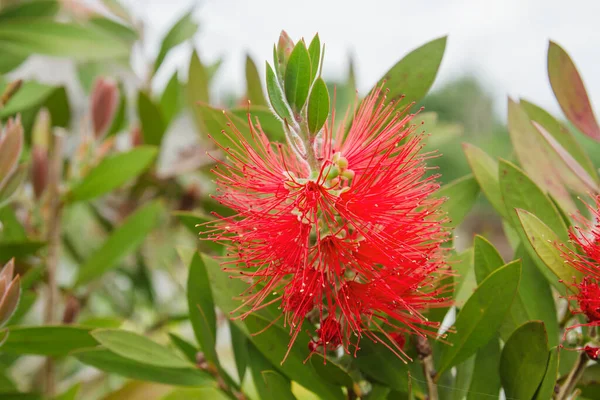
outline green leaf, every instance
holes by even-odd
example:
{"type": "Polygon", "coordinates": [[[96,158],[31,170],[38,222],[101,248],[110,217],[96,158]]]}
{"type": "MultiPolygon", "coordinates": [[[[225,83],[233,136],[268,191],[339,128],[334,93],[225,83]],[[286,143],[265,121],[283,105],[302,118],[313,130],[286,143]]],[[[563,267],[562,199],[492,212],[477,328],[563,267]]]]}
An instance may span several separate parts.
{"type": "Polygon", "coordinates": [[[286,399],[290,400],[295,398],[292,393],[290,380],[284,377],[276,371],[275,367],[251,344],[248,348],[250,367],[253,379],[259,398],[264,399],[271,398],[282,399],[286,399]]]}
{"type": "Polygon", "coordinates": [[[182,88],[178,78],[177,71],[175,71],[166,86],[160,98],[160,108],[162,116],[163,116],[165,125],[168,126],[181,110],[182,108],[182,88]]]}
{"type": "Polygon", "coordinates": [[[30,354],[52,356],[65,356],[76,350],[97,346],[98,344],[94,338],[89,334],[89,329],[72,326],[56,326],[28,327],[21,326],[8,328],[9,336],[2,346],[2,352],[12,354],[30,354]]]}
{"type": "Polygon", "coordinates": [[[197,360],[196,356],[199,351],[195,346],[179,336],[173,333],[168,333],[169,337],[170,337],[171,341],[175,346],[186,358],[190,362],[196,364],[197,360]]]}
{"type": "Polygon", "coordinates": [[[570,212],[574,212],[576,207],[569,193],[565,187],[561,178],[564,174],[556,167],[562,163],[546,142],[536,131],[532,124],[528,115],[520,106],[509,98],[508,105],[508,125],[509,131],[515,152],[521,165],[531,179],[545,192],[552,194],[559,202],[566,209],[570,212]],[[536,148],[536,152],[531,150],[536,148]]]}
{"type": "MultiPolygon", "coordinates": [[[[35,113],[40,107],[45,106],[51,114],[51,118],[53,122],[54,126],[59,126],[66,127],[70,117],[70,111],[64,87],[58,87],[42,84],[35,81],[24,82],[16,94],[10,99],[5,107],[0,112],[0,118],[4,119],[14,115],[28,111],[35,113]]],[[[0,91],[4,91],[6,84],[0,84],[0,91]]]]}
{"type": "Polygon", "coordinates": [[[245,69],[247,89],[247,97],[251,104],[251,105],[262,106],[266,106],[267,104],[263,91],[261,82],[257,67],[251,57],[248,54],[246,57],[246,64],[245,69]]]}
{"type": "Polygon", "coordinates": [[[140,175],[143,172],[152,164],[157,154],[157,148],[149,146],[141,146],[127,152],[106,157],[83,178],[79,183],[75,185],[67,195],[67,199],[72,202],[89,200],[101,196],[114,190],[140,175]]]}
{"type": "Polygon", "coordinates": [[[479,400],[484,398],[492,400],[498,399],[501,387],[500,377],[498,373],[500,362],[500,345],[497,338],[494,337],[484,346],[479,349],[476,355],[471,384],[467,393],[467,400],[479,400]]]}
{"type": "Polygon", "coordinates": [[[331,384],[344,387],[352,387],[353,381],[347,371],[339,364],[331,360],[325,360],[321,354],[313,354],[310,359],[310,363],[318,374],[323,377],[322,379],[331,384]]]}
{"type": "Polygon", "coordinates": [[[474,372],[475,356],[473,356],[457,366],[457,370],[456,375],[454,386],[452,392],[453,396],[452,397],[453,400],[463,400],[465,393],[468,393],[469,388],[474,372]]]}
{"type": "Polygon", "coordinates": [[[444,197],[447,199],[441,208],[448,214],[449,221],[446,226],[453,227],[459,226],[475,203],[479,193],[479,185],[473,175],[467,175],[445,185],[436,192],[436,197],[444,197]]]}
{"type": "Polygon", "coordinates": [[[156,73],[162,64],[169,51],[180,44],[193,37],[199,27],[193,20],[192,15],[192,11],[189,11],[173,25],[169,31],[163,39],[159,52],[154,64],[154,73],[156,73]]]}
{"type": "Polygon", "coordinates": [[[507,398],[524,399],[532,399],[534,396],[545,374],[549,356],[548,342],[544,325],[541,321],[533,321],[525,324],[518,328],[506,342],[501,355],[500,366],[500,375],[507,398]]]}
{"type": "Polygon", "coordinates": [[[59,3],[55,0],[42,0],[38,1],[32,1],[23,3],[19,3],[4,7],[0,13],[0,22],[4,23],[13,18],[50,17],[54,16],[59,10],[59,3]]]}
{"type": "Polygon", "coordinates": [[[582,146],[564,124],[546,111],[538,106],[525,100],[521,99],[519,104],[527,114],[531,120],[536,122],[552,135],[552,136],[596,181],[598,178],[597,173],[592,162],[582,146]]]}
{"type": "Polygon", "coordinates": [[[210,135],[211,138],[221,146],[227,148],[237,148],[239,145],[239,140],[236,139],[235,129],[251,144],[258,139],[252,135],[247,120],[239,117],[230,112],[212,107],[207,104],[198,104],[194,106],[197,116],[200,122],[204,127],[203,133],[210,135]]]}
{"type": "MultiPolygon", "coordinates": [[[[210,104],[209,87],[209,78],[206,68],[201,61],[197,52],[195,50],[192,54],[188,71],[188,81],[186,89],[186,95],[188,104],[192,110],[197,129],[204,134],[211,133],[203,123],[197,105],[199,103],[210,104]]],[[[224,127],[219,128],[224,130],[224,127]]]]}
{"type": "Polygon", "coordinates": [[[249,336],[251,341],[272,364],[279,365],[278,369],[282,372],[290,379],[296,381],[306,388],[318,395],[322,399],[343,399],[344,396],[340,388],[326,383],[316,372],[313,367],[303,363],[308,354],[308,343],[309,339],[307,335],[299,335],[294,344],[290,349],[285,362],[281,364],[287,351],[290,338],[289,332],[276,325],[268,326],[272,324],[253,313],[243,320],[249,332],[262,332],[259,334],[249,336]]]}
{"type": "Polygon", "coordinates": [[[468,299],[470,297],[477,286],[475,275],[473,261],[474,263],[474,255],[473,248],[469,248],[460,253],[452,254],[449,259],[458,276],[455,277],[454,296],[456,306],[460,308],[468,299]]]}
{"type": "Polygon", "coordinates": [[[216,316],[214,303],[206,267],[202,258],[199,253],[195,252],[190,265],[189,273],[187,283],[187,297],[190,321],[194,331],[195,336],[202,349],[207,360],[215,365],[220,365],[216,351],[216,316]]]}
{"type": "Polygon", "coordinates": [[[557,44],[551,41],[549,42],[547,63],[548,65],[548,74],[551,85],[556,98],[563,112],[572,123],[582,132],[595,140],[600,141],[600,130],[589,99],[588,95],[581,77],[575,65],[566,51],[557,44]]]}
{"type": "Polygon", "coordinates": [[[132,379],[148,381],[180,386],[206,386],[215,384],[212,377],[207,373],[196,368],[168,368],[145,364],[123,357],[104,349],[93,349],[72,353],[81,362],[106,372],[115,374],[132,379]]]}
{"type": "Polygon", "coordinates": [[[108,18],[93,16],[87,21],[92,25],[120,39],[126,43],[129,47],[133,46],[134,42],[138,40],[138,32],[130,26],[121,24],[115,20],[108,18]]]}
{"type": "Polygon", "coordinates": [[[451,367],[464,361],[476,353],[478,349],[486,344],[496,333],[509,309],[516,294],[520,280],[521,270],[521,262],[513,262],[495,271],[486,278],[479,286],[463,307],[457,317],[455,324],[456,334],[451,334],[447,339],[450,345],[443,348],[438,372],[438,376],[451,367]]]}
{"type": "Polygon", "coordinates": [[[326,122],[329,115],[330,105],[328,89],[323,79],[319,77],[315,82],[312,88],[309,99],[307,111],[308,126],[310,133],[314,135],[319,132],[326,122]]]}
{"type": "Polygon", "coordinates": [[[269,98],[270,103],[274,110],[280,118],[288,121],[292,121],[290,111],[284,97],[283,91],[271,66],[266,62],[266,73],[267,91],[269,98]]]}
{"type": "Polygon", "coordinates": [[[203,215],[198,213],[186,211],[173,211],[172,215],[176,216],[179,220],[191,233],[196,234],[201,231],[202,227],[197,227],[198,224],[202,224],[213,220],[213,217],[203,215]]]}
{"type": "Polygon", "coordinates": [[[229,324],[232,348],[235,360],[236,368],[238,372],[239,381],[242,382],[243,381],[247,366],[250,360],[248,350],[249,343],[247,338],[237,325],[229,321],[229,324]]]}
{"type": "Polygon", "coordinates": [[[20,259],[31,255],[36,253],[40,249],[46,245],[46,243],[40,241],[20,240],[18,241],[10,241],[0,242],[0,262],[4,262],[14,257],[20,259]]]}
{"type": "Polygon", "coordinates": [[[362,372],[376,382],[379,382],[395,390],[404,392],[408,391],[409,373],[409,365],[388,351],[385,351],[382,345],[378,345],[369,340],[362,340],[360,343],[360,349],[357,356],[354,360],[362,372]]]}
{"type": "Polygon", "coordinates": [[[505,264],[501,256],[495,247],[485,238],[477,234],[474,239],[474,267],[476,279],[478,284],[481,284],[491,273],[505,264]]]}
{"type": "Polygon", "coordinates": [[[317,33],[309,45],[308,50],[310,56],[311,64],[311,81],[315,81],[314,80],[317,76],[320,65],[321,47],[320,39],[318,33],[317,33]]]}
{"type": "Polygon", "coordinates": [[[127,97],[122,83],[120,82],[118,86],[119,88],[119,104],[110,126],[107,132],[107,136],[111,136],[121,131],[125,128],[126,122],[127,101],[127,97]]]}
{"type": "Polygon", "coordinates": [[[162,116],[160,108],[151,100],[147,94],[142,91],[138,92],[138,114],[140,118],[143,139],[145,144],[159,147],[166,131],[166,126],[162,116]]]}
{"type": "Polygon", "coordinates": [[[490,203],[494,208],[504,219],[508,218],[505,206],[502,199],[498,175],[498,162],[491,157],[479,148],[473,145],[465,143],[463,149],[472,172],[481,189],[490,203]]]}
{"type": "Polygon", "coordinates": [[[262,106],[251,106],[246,108],[234,108],[228,111],[232,114],[238,117],[247,125],[248,111],[250,114],[251,120],[254,125],[259,122],[262,129],[271,141],[278,141],[282,143],[286,143],[286,139],[282,123],[273,113],[269,108],[262,106]]]}
{"type": "Polygon", "coordinates": [[[306,102],[311,84],[311,62],[309,53],[303,40],[296,44],[291,54],[286,67],[284,81],[285,96],[293,111],[297,113],[300,111],[306,102]]]}
{"type": "MultiPolygon", "coordinates": [[[[209,278],[211,290],[215,304],[226,314],[230,314],[236,309],[240,307],[241,303],[238,296],[248,289],[248,284],[239,279],[233,279],[229,276],[233,273],[223,271],[218,262],[209,256],[201,254],[209,278]]],[[[241,323],[238,327],[245,327],[241,323]]]]}
{"type": "Polygon", "coordinates": [[[114,329],[102,329],[93,331],[91,334],[98,342],[112,352],[128,359],[145,364],[168,368],[185,368],[190,366],[189,362],[181,358],[176,354],[167,348],[153,341],[142,335],[130,331],[114,329]]]}
{"type": "Polygon", "coordinates": [[[555,388],[558,377],[558,371],[559,359],[560,355],[558,347],[554,347],[550,349],[547,364],[543,380],[542,381],[536,392],[534,399],[538,400],[549,399],[555,394],[555,388]]]}
{"type": "MultiPolygon", "coordinates": [[[[539,258],[558,279],[545,275],[556,288],[560,291],[565,292],[565,286],[557,280],[572,282],[574,278],[579,282],[582,278],[582,273],[566,264],[561,256],[561,252],[557,246],[563,245],[561,239],[543,222],[537,216],[526,210],[518,209],[517,214],[522,227],[529,243],[539,258]]],[[[569,287],[573,290],[575,288],[569,287]]]]}
{"type": "Polygon", "coordinates": [[[0,48],[16,55],[27,56],[33,54],[38,54],[62,57],[67,57],[75,61],[107,60],[128,57],[130,50],[126,42],[113,35],[93,26],[73,23],[61,23],[43,18],[19,18],[0,24],[0,48]]]}
{"type": "Polygon", "coordinates": [[[406,103],[419,102],[427,93],[431,87],[437,74],[446,46],[446,37],[441,37],[425,44],[409,53],[392,67],[379,81],[375,87],[380,87],[385,83],[384,88],[389,90],[388,99],[392,100],[396,100],[403,96],[406,103]]]}
{"type": "Polygon", "coordinates": [[[229,400],[231,399],[221,391],[215,388],[206,387],[208,388],[181,389],[177,389],[165,396],[160,399],[162,400],[229,400]]]}
{"type": "Polygon", "coordinates": [[[67,390],[60,395],[54,398],[54,400],[76,400],[80,389],[82,384],[81,383],[77,383],[67,390]]]}
{"type": "Polygon", "coordinates": [[[118,262],[141,245],[148,234],[156,226],[163,211],[163,207],[157,200],[144,206],[131,215],[123,222],[121,226],[112,232],[110,236],[97,251],[93,253],[81,267],[79,273],[75,286],[79,286],[100,277],[105,273],[116,266],[118,262]]]}

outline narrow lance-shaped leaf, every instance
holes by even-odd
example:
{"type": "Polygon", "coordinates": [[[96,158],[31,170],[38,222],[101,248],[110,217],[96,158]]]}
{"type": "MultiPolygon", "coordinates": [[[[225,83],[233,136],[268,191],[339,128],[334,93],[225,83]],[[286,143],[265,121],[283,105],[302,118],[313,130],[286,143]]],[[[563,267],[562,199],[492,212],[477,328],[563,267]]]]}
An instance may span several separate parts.
{"type": "Polygon", "coordinates": [[[194,35],[197,30],[198,26],[193,20],[191,11],[185,14],[175,23],[163,39],[158,55],[154,64],[154,74],[159,69],[167,54],[171,49],[189,39],[194,35]]]}
{"type": "Polygon", "coordinates": [[[501,355],[500,368],[500,375],[507,398],[522,399],[532,399],[534,396],[544,376],[547,365],[549,353],[548,343],[544,324],[540,321],[533,321],[520,326],[511,336],[506,342],[501,355]]]}
{"type": "Polygon", "coordinates": [[[494,337],[484,346],[479,349],[476,355],[474,368],[470,386],[467,392],[467,400],[480,400],[484,397],[491,400],[498,399],[501,387],[500,377],[498,373],[500,361],[500,345],[498,339],[494,337]]]}
{"type": "Polygon", "coordinates": [[[155,201],[141,208],[127,218],[120,227],[113,231],[111,235],[102,245],[98,250],[91,255],[85,263],[81,266],[75,286],[87,283],[101,276],[116,265],[121,259],[141,245],[145,238],[156,225],[163,210],[162,206],[159,202],[155,201]]]}
{"type": "Polygon", "coordinates": [[[188,71],[188,81],[186,89],[187,101],[192,110],[197,129],[206,134],[206,129],[196,106],[199,102],[207,104],[210,102],[209,89],[209,78],[207,70],[200,59],[198,52],[194,51],[192,54],[188,71]]]}
{"type": "Polygon", "coordinates": [[[306,102],[311,84],[311,62],[309,54],[305,44],[302,39],[294,48],[287,63],[284,81],[284,88],[286,99],[292,108],[296,113],[300,111],[306,102]]]}
{"type": "Polygon", "coordinates": [[[2,353],[19,354],[27,354],[57,356],[66,356],[71,352],[80,349],[94,347],[98,345],[97,341],[89,334],[89,329],[71,326],[50,326],[30,327],[21,326],[8,328],[9,336],[2,346],[2,353]]]}
{"type": "Polygon", "coordinates": [[[548,75],[554,94],[560,105],[562,110],[569,120],[580,130],[585,134],[594,139],[600,142],[600,128],[598,124],[589,100],[588,95],[581,77],[575,65],[566,51],[554,42],[550,41],[548,49],[548,75]]]}
{"type": "Polygon", "coordinates": [[[129,151],[105,158],[82,179],[82,181],[75,185],[67,195],[67,200],[71,202],[89,200],[107,193],[117,188],[136,177],[149,167],[157,154],[157,148],[148,146],[142,146],[129,151]]]}
{"type": "Polygon", "coordinates": [[[446,37],[442,37],[434,40],[414,50],[408,54],[392,67],[382,78],[375,87],[381,86],[385,81],[385,88],[389,89],[388,99],[398,99],[404,95],[405,104],[412,102],[418,102],[427,94],[433,83],[442,60],[446,45],[446,37]]]}
{"type": "Polygon", "coordinates": [[[266,72],[267,90],[271,106],[280,118],[285,120],[292,121],[290,111],[288,107],[281,87],[273,70],[267,62],[266,67],[266,72]]]}
{"type": "Polygon", "coordinates": [[[310,56],[311,64],[311,80],[314,80],[317,76],[320,65],[321,50],[321,46],[320,39],[318,33],[317,33],[309,45],[308,51],[310,56]]]}
{"type": "Polygon", "coordinates": [[[455,327],[456,333],[449,335],[447,339],[451,346],[444,347],[439,364],[438,377],[446,370],[464,361],[473,355],[478,349],[486,344],[496,333],[503,321],[505,316],[509,310],[518,288],[521,272],[521,264],[517,261],[506,265],[490,274],[479,286],[461,310],[456,320],[455,327]]]}
{"type": "Polygon", "coordinates": [[[138,112],[140,119],[143,138],[145,144],[159,147],[166,131],[166,126],[160,108],[151,100],[147,94],[142,91],[138,92],[138,112]]]}
{"type": "Polygon", "coordinates": [[[319,132],[327,120],[329,113],[330,105],[328,89],[323,79],[319,77],[314,84],[311,91],[308,104],[308,125],[310,133],[314,135],[319,132]]]}
{"type": "Polygon", "coordinates": [[[443,204],[441,208],[447,212],[449,221],[446,226],[454,227],[458,226],[464,219],[475,203],[480,191],[478,181],[471,175],[467,175],[443,186],[436,194],[437,197],[444,197],[447,199],[443,204]]]}
{"type": "Polygon", "coordinates": [[[246,57],[246,65],[245,69],[246,77],[247,91],[247,95],[248,99],[252,105],[262,106],[267,104],[264,95],[260,78],[256,65],[252,59],[248,54],[246,57]]]}
{"type": "Polygon", "coordinates": [[[216,317],[214,304],[209,280],[205,264],[199,253],[195,252],[190,264],[189,273],[187,284],[187,296],[190,319],[196,338],[200,345],[204,353],[207,360],[215,365],[219,365],[219,361],[217,355],[215,347],[216,343],[216,317]]]}
{"type": "Polygon", "coordinates": [[[550,351],[546,368],[543,380],[538,388],[534,398],[536,400],[540,400],[552,398],[555,393],[556,384],[558,377],[558,370],[559,358],[560,356],[558,347],[553,347],[550,351]]]}
{"type": "Polygon", "coordinates": [[[532,122],[536,129],[543,138],[552,148],[564,163],[585,186],[594,193],[600,192],[600,189],[597,182],[589,174],[561,145],[546,129],[536,122],[532,122]]]}

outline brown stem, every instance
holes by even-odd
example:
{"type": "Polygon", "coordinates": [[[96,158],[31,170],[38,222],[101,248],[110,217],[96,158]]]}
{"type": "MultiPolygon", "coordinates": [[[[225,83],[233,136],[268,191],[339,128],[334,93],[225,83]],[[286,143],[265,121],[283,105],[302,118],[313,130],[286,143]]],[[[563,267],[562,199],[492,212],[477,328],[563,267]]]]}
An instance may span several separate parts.
{"type": "Polygon", "coordinates": [[[579,380],[583,374],[588,360],[587,354],[582,350],[573,367],[569,373],[565,381],[561,386],[558,394],[555,400],[567,400],[575,388],[579,380]]]}
{"type": "Polygon", "coordinates": [[[438,395],[437,386],[434,381],[434,378],[436,374],[433,358],[431,346],[427,338],[415,335],[413,336],[416,349],[423,368],[424,375],[427,383],[428,395],[428,400],[438,400],[438,395]]]}
{"type": "MultiPolygon", "coordinates": [[[[55,134],[51,163],[49,167],[48,186],[48,195],[49,201],[48,218],[47,227],[48,225],[47,239],[48,243],[47,266],[47,298],[44,313],[44,321],[46,325],[52,324],[56,322],[56,303],[58,296],[58,289],[56,279],[56,273],[60,255],[61,238],[60,233],[61,229],[60,224],[62,207],[62,203],[60,197],[60,184],[62,175],[63,153],[63,142],[64,136],[61,134],[55,134]]],[[[53,396],[56,390],[54,361],[51,357],[47,357],[44,369],[44,379],[46,396],[49,398],[53,396]]]]}

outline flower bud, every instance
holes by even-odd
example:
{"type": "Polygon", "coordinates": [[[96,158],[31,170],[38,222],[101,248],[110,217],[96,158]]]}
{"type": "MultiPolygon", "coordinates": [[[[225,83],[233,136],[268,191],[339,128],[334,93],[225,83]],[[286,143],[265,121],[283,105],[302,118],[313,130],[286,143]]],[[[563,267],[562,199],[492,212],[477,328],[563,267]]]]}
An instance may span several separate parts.
{"type": "Polygon", "coordinates": [[[19,116],[15,120],[9,119],[0,137],[0,188],[4,186],[16,168],[20,157],[23,145],[23,129],[19,116]]]}
{"type": "Polygon", "coordinates": [[[584,350],[589,358],[592,360],[598,360],[598,359],[600,355],[600,348],[587,345],[584,348],[584,350]]]}
{"type": "Polygon", "coordinates": [[[20,279],[18,275],[13,278],[14,272],[14,259],[11,259],[2,269],[0,272],[0,327],[4,325],[10,318],[16,309],[20,298],[20,279]]]}
{"type": "Polygon", "coordinates": [[[130,134],[131,143],[132,147],[137,147],[143,145],[143,137],[141,129],[139,125],[136,125],[131,129],[130,134]]]}
{"type": "Polygon", "coordinates": [[[294,43],[293,41],[286,32],[282,30],[279,39],[276,52],[277,56],[276,64],[276,68],[281,78],[283,78],[288,61],[294,47],[294,43]]]}
{"type": "Polygon", "coordinates": [[[31,176],[34,192],[36,199],[40,199],[47,185],[48,175],[48,151],[51,133],[51,116],[47,109],[44,108],[39,111],[36,117],[32,132],[32,165],[31,176]]]}
{"type": "Polygon", "coordinates": [[[110,127],[116,113],[119,102],[119,90],[117,84],[114,80],[101,77],[96,80],[92,92],[90,110],[91,111],[94,137],[98,139],[105,135],[110,127]]]}

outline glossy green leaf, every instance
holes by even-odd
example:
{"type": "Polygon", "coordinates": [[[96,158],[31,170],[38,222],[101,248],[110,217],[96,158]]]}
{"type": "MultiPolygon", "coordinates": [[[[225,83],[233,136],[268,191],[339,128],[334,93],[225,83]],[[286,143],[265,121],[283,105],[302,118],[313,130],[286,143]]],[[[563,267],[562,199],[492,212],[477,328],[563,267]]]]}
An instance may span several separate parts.
{"type": "Polygon", "coordinates": [[[116,266],[119,261],[139,247],[151,230],[155,228],[163,211],[163,206],[157,201],[148,204],[138,209],[135,213],[131,215],[116,229],[112,232],[110,236],[102,245],[99,249],[94,252],[80,268],[78,277],[75,285],[78,286],[84,284],[101,277],[108,271],[116,266]]]}
{"type": "Polygon", "coordinates": [[[196,368],[168,368],[145,364],[123,357],[104,349],[93,349],[91,350],[79,351],[72,354],[81,362],[106,372],[123,376],[132,379],[148,381],[180,386],[207,386],[216,385],[211,375],[196,368]]]}
{"type": "Polygon", "coordinates": [[[473,377],[475,361],[475,356],[472,357],[463,362],[456,367],[456,376],[453,389],[452,387],[452,400],[463,400],[466,392],[467,394],[473,377]]]}
{"type": "Polygon", "coordinates": [[[26,257],[36,253],[36,252],[47,244],[45,242],[29,240],[19,240],[17,241],[10,241],[0,242],[0,262],[4,262],[14,257],[18,259],[26,257]]]}
{"type": "Polygon", "coordinates": [[[315,79],[318,73],[320,65],[321,47],[320,39],[318,33],[317,33],[311,41],[309,45],[308,50],[311,62],[311,81],[315,79]]]}
{"type": "Polygon", "coordinates": [[[288,346],[290,338],[289,333],[276,325],[270,326],[267,330],[266,328],[272,323],[253,314],[251,314],[243,320],[249,332],[253,333],[258,332],[262,333],[250,336],[250,340],[271,363],[278,366],[278,369],[282,372],[290,379],[296,381],[306,388],[318,395],[322,399],[343,399],[344,395],[339,387],[325,383],[312,367],[304,363],[308,353],[308,337],[298,336],[295,345],[291,347],[284,363],[282,362],[288,350],[288,346]]]}
{"type": "MultiPolygon", "coordinates": [[[[561,250],[557,247],[562,245],[563,241],[543,222],[537,216],[526,210],[518,209],[517,214],[528,241],[539,258],[555,276],[550,277],[550,282],[560,291],[565,292],[565,286],[559,280],[566,282],[572,282],[574,278],[578,281],[582,279],[582,274],[568,265],[561,256],[561,250]]],[[[571,287],[572,291],[576,289],[571,287]]]]}
{"type": "Polygon", "coordinates": [[[207,360],[215,365],[219,365],[219,362],[216,351],[216,317],[215,308],[208,276],[204,262],[200,254],[196,252],[193,257],[189,269],[189,273],[187,283],[187,296],[189,317],[194,331],[195,336],[202,349],[207,360]]]}
{"type": "Polygon", "coordinates": [[[565,125],[556,118],[540,107],[521,98],[520,105],[527,114],[531,120],[536,122],[549,132],[556,141],[595,179],[598,179],[597,173],[592,162],[583,147],[565,125]]]}
{"type": "Polygon", "coordinates": [[[385,82],[384,88],[389,89],[388,99],[392,100],[396,100],[404,96],[403,106],[412,102],[418,103],[427,93],[431,87],[433,83],[442,60],[446,45],[446,37],[441,37],[430,42],[412,51],[393,66],[382,78],[375,87],[380,87],[385,82]]]}
{"type": "Polygon", "coordinates": [[[168,126],[181,110],[183,106],[182,101],[182,88],[178,78],[177,71],[175,71],[168,82],[160,98],[160,105],[161,113],[163,117],[165,125],[168,126]]]}
{"type": "Polygon", "coordinates": [[[198,24],[193,21],[192,11],[190,11],[185,14],[175,23],[164,37],[158,54],[154,64],[154,73],[156,73],[162,64],[169,51],[180,44],[193,37],[197,30],[198,24]]]}
{"type": "Polygon", "coordinates": [[[220,109],[214,108],[207,104],[200,103],[193,106],[195,110],[199,122],[203,127],[203,133],[209,136],[221,146],[227,148],[231,148],[237,146],[235,130],[241,134],[251,143],[253,139],[246,119],[243,119],[229,112],[220,109]]]}
{"type": "Polygon", "coordinates": [[[550,399],[555,393],[555,388],[558,377],[558,368],[560,355],[558,347],[554,347],[550,349],[547,364],[543,379],[541,383],[536,392],[534,399],[537,400],[550,399]]]}
{"type": "Polygon", "coordinates": [[[444,347],[438,370],[438,375],[451,367],[464,361],[473,355],[495,335],[509,310],[518,288],[521,274],[521,267],[520,262],[514,262],[498,269],[488,276],[479,286],[463,307],[457,317],[455,324],[456,334],[449,335],[447,339],[451,346],[444,347]]]}
{"type": "Polygon", "coordinates": [[[233,352],[237,371],[240,382],[243,381],[247,366],[250,360],[249,359],[248,348],[249,344],[247,338],[237,325],[229,321],[229,325],[231,340],[231,345],[233,352]]]}
{"type": "Polygon", "coordinates": [[[58,2],[55,0],[36,0],[38,1],[33,1],[15,4],[3,7],[0,13],[0,22],[4,23],[13,18],[49,17],[56,15],[60,8],[58,2]]]}
{"type": "Polygon", "coordinates": [[[559,159],[542,137],[538,134],[533,126],[527,113],[522,109],[520,105],[509,99],[508,104],[508,128],[516,155],[524,171],[526,171],[530,179],[536,183],[543,191],[552,194],[567,211],[574,212],[576,207],[561,178],[564,175],[557,166],[561,164],[559,159]]]}
{"type": "Polygon", "coordinates": [[[19,18],[0,24],[0,48],[13,54],[25,56],[32,54],[39,54],[69,58],[76,61],[106,60],[129,57],[129,47],[125,41],[94,26],[72,23],[60,23],[46,18],[19,18]]]}
{"type": "Polygon", "coordinates": [[[99,343],[112,352],[125,358],[145,364],[168,368],[185,368],[192,365],[167,348],[157,343],[142,335],[130,331],[114,329],[100,329],[90,333],[99,343]]]}
{"type": "Polygon", "coordinates": [[[311,134],[315,134],[318,133],[326,122],[329,115],[330,105],[328,89],[323,79],[319,77],[313,85],[309,98],[307,111],[308,127],[311,134]]]}
{"type": "Polygon", "coordinates": [[[532,399],[544,377],[549,357],[549,351],[546,333],[544,325],[541,321],[533,321],[520,326],[507,341],[502,351],[500,363],[500,376],[507,398],[524,399],[532,399]]]}
{"type": "Polygon", "coordinates": [[[283,91],[271,66],[266,62],[266,73],[267,91],[269,98],[270,103],[274,110],[280,118],[288,121],[292,121],[292,117],[284,96],[283,91]]]}
{"type": "Polygon", "coordinates": [[[480,187],[490,203],[494,208],[504,219],[508,218],[506,208],[503,202],[500,187],[498,175],[499,163],[479,148],[471,144],[465,143],[463,149],[472,172],[480,187]]]}
{"type": "Polygon", "coordinates": [[[310,359],[310,363],[318,374],[327,382],[337,386],[348,387],[352,387],[353,383],[352,379],[344,367],[332,360],[324,360],[322,354],[313,354],[310,359]]]}
{"type": "Polygon", "coordinates": [[[208,387],[206,388],[182,389],[177,389],[165,396],[160,399],[162,400],[230,400],[230,398],[224,394],[221,390],[214,388],[208,387]]]}
{"type": "MultiPolygon", "coordinates": [[[[34,112],[40,107],[45,106],[51,114],[52,119],[54,126],[59,126],[66,127],[65,120],[68,122],[70,115],[69,105],[66,98],[66,94],[63,87],[58,87],[47,85],[33,81],[29,81],[22,84],[20,89],[8,102],[6,106],[0,110],[0,118],[4,119],[30,110],[34,112]]],[[[6,84],[0,84],[0,91],[5,90],[6,84]]]]}
{"type": "Polygon", "coordinates": [[[550,40],[548,50],[548,56],[547,60],[548,68],[548,74],[551,85],[556,98],[563,112],[572,123],[581,131],[595,140],[600,141],[600,130],[584,85],[581,77],[575,65],[566,51],[557,44],[550,40]]]}
{"type": "Polygon", "coordinates": [[[76,350],[97,346],[97,342],[90,334],[89,329],[72,326],[56,326],[28,327],[20,326],[8,328],[9,334],[7,339],[2,346],[2,352],[12,354],[28,354],[54,356],[65,356],[76,350]]]}
{"type": "Polygon", "coordinates": [[[188,361],[195,364],[197,361],[197,355],[200,350],[188,341],[173,333],[168,333],[169,337],[174,345],[185,357],[188,361]]]}
{"type": "Polygon", "coordinates": [[[355,360],[354,360],[362,372],[374,381],[385,385],[395,390],[405,392],[408,390],[409,375],[409,365],[394,355],[382,346],[375,343],[368,339],[360,341],[360,349],[355,360]]]}
{"type": "Polygon", "coordinates": [[[290,380],[281,375],[269,361],[251,344],[248,348],[250,367],[254,384],[260,399],[274,398],[291,400],[295,398],[291,390],[291,384],[290,380]]]}
{"type": "Polygon", "coordinates": [[[79,183],[75,185],[67,195],[67,199],[72,202],[89,200],[108,193],[135,178],[151,166],[157,154],[157,148],[149,146],[141,146],[127,152],[106,157],[83,178],[79,183]]]}
{"type": "Polygon", "coordinates": [[[99,16],[92,16],[88,21],[88,23],[97,28],[120,39],[126,43],[130,47],[132,47],[135,41],[139,39],[137,30],[130,26],[122,24],[113,19],[103,17],[99,16]]]}
{"type": "MultiPolygon", "coordinates": [[[[235,310],[240,307],[241,303],[239,297],[244,291],[248,289],[248,284],[244,282],[239,278],[235,279],[231,277],[232,273],[223,271],[219,263],[208,255],[202,254],[201,256],[205,266],[209,279],[213,297],[215,303],[227,316],[235,310]]],[[[245,327],[241,323],[238,327],[245,327]]]]}
{"type": "Polygon", "coordinates": [[[266,106],[267,104],[263,91],[261,82],[257,67],[251,57],[247,54],[245,68],[247,91],[247,97],[251,104],[251,105],[262,106],[266,106]]]}
{"type": "Polygon", "coordinates": [[[474,253],[473,248],[469,248],[460,253],[452,254],[449,258],[450,263],[457,274],[455,278],[454,294],[455,306],[461,308],[471,295],[477,286],[474,269],[474,253]]]}
{"type": "Polygon", "coordinates": [[[138,114],[140,118],[143,140],[146,145],[160,146],[166,130],[166,126],[159,106],[152,101],[147,94],[142,91],[138,92],[138,100],[137,104],[138,108],[138,114]]]}
{"type": "Polygon", "coordinates": [[[437,191],[436,196],[446,198],[446,202],[442,205],[442,209],[447,213],[449,220],[447,226],[452,227],[456,227],[462,222],[477,200],[479,192],[479,185],[473,175],[467,175],[443,186],[437,191]]]}
{"type": "Polygon", "coordinates": [[[505,264],[505,263],[498,251],[487,239],[477,234],[474,239],[474,267],[476,279],[479,284],[485,280],[491,273],[505,264]]]}
{"type": "Polygon", "coordinates": [[[467,400],[498,399],[501,387],[500,377],[498,373],[500,362],[500,357],[501,351],[498,339],[494,337],[484,346],[479,349],[475,357],[475,362],[470,386],[467,395],[467,400]]]}
{"type": "Polygon", "coordinates": [[[298,113],[302,108],[306,102],[311,84],[311,62],[309,54],[303,39],[296,44],[291,54],[286,67],[284,81],[284,89],[286,98],[294,112],[298,113]]]}
{"type": "Polygon", "coordinates": [[[172,215],[176,216],[179,220],[190,232],[194,234],[198,234],[202,229],[201,227],[197,227],[198,224],[203,224],[213,219],[212,217],[207,216],[193,212],[185,211],[173,211],[172,215]]]}
{"type": "Polygon", "coordinates": [[[248,113],[250,113],[250,117],[253,124],[254,125],[260,124],[262,129],[271,141],[278,141],[281,143],[285,143],[286,139],[282,123],[273,113],[269,108],[262,106],[252,106],[244,108],[234,108],[228,111],[232,114],[236,116],[247,125],[248,113]]]}

